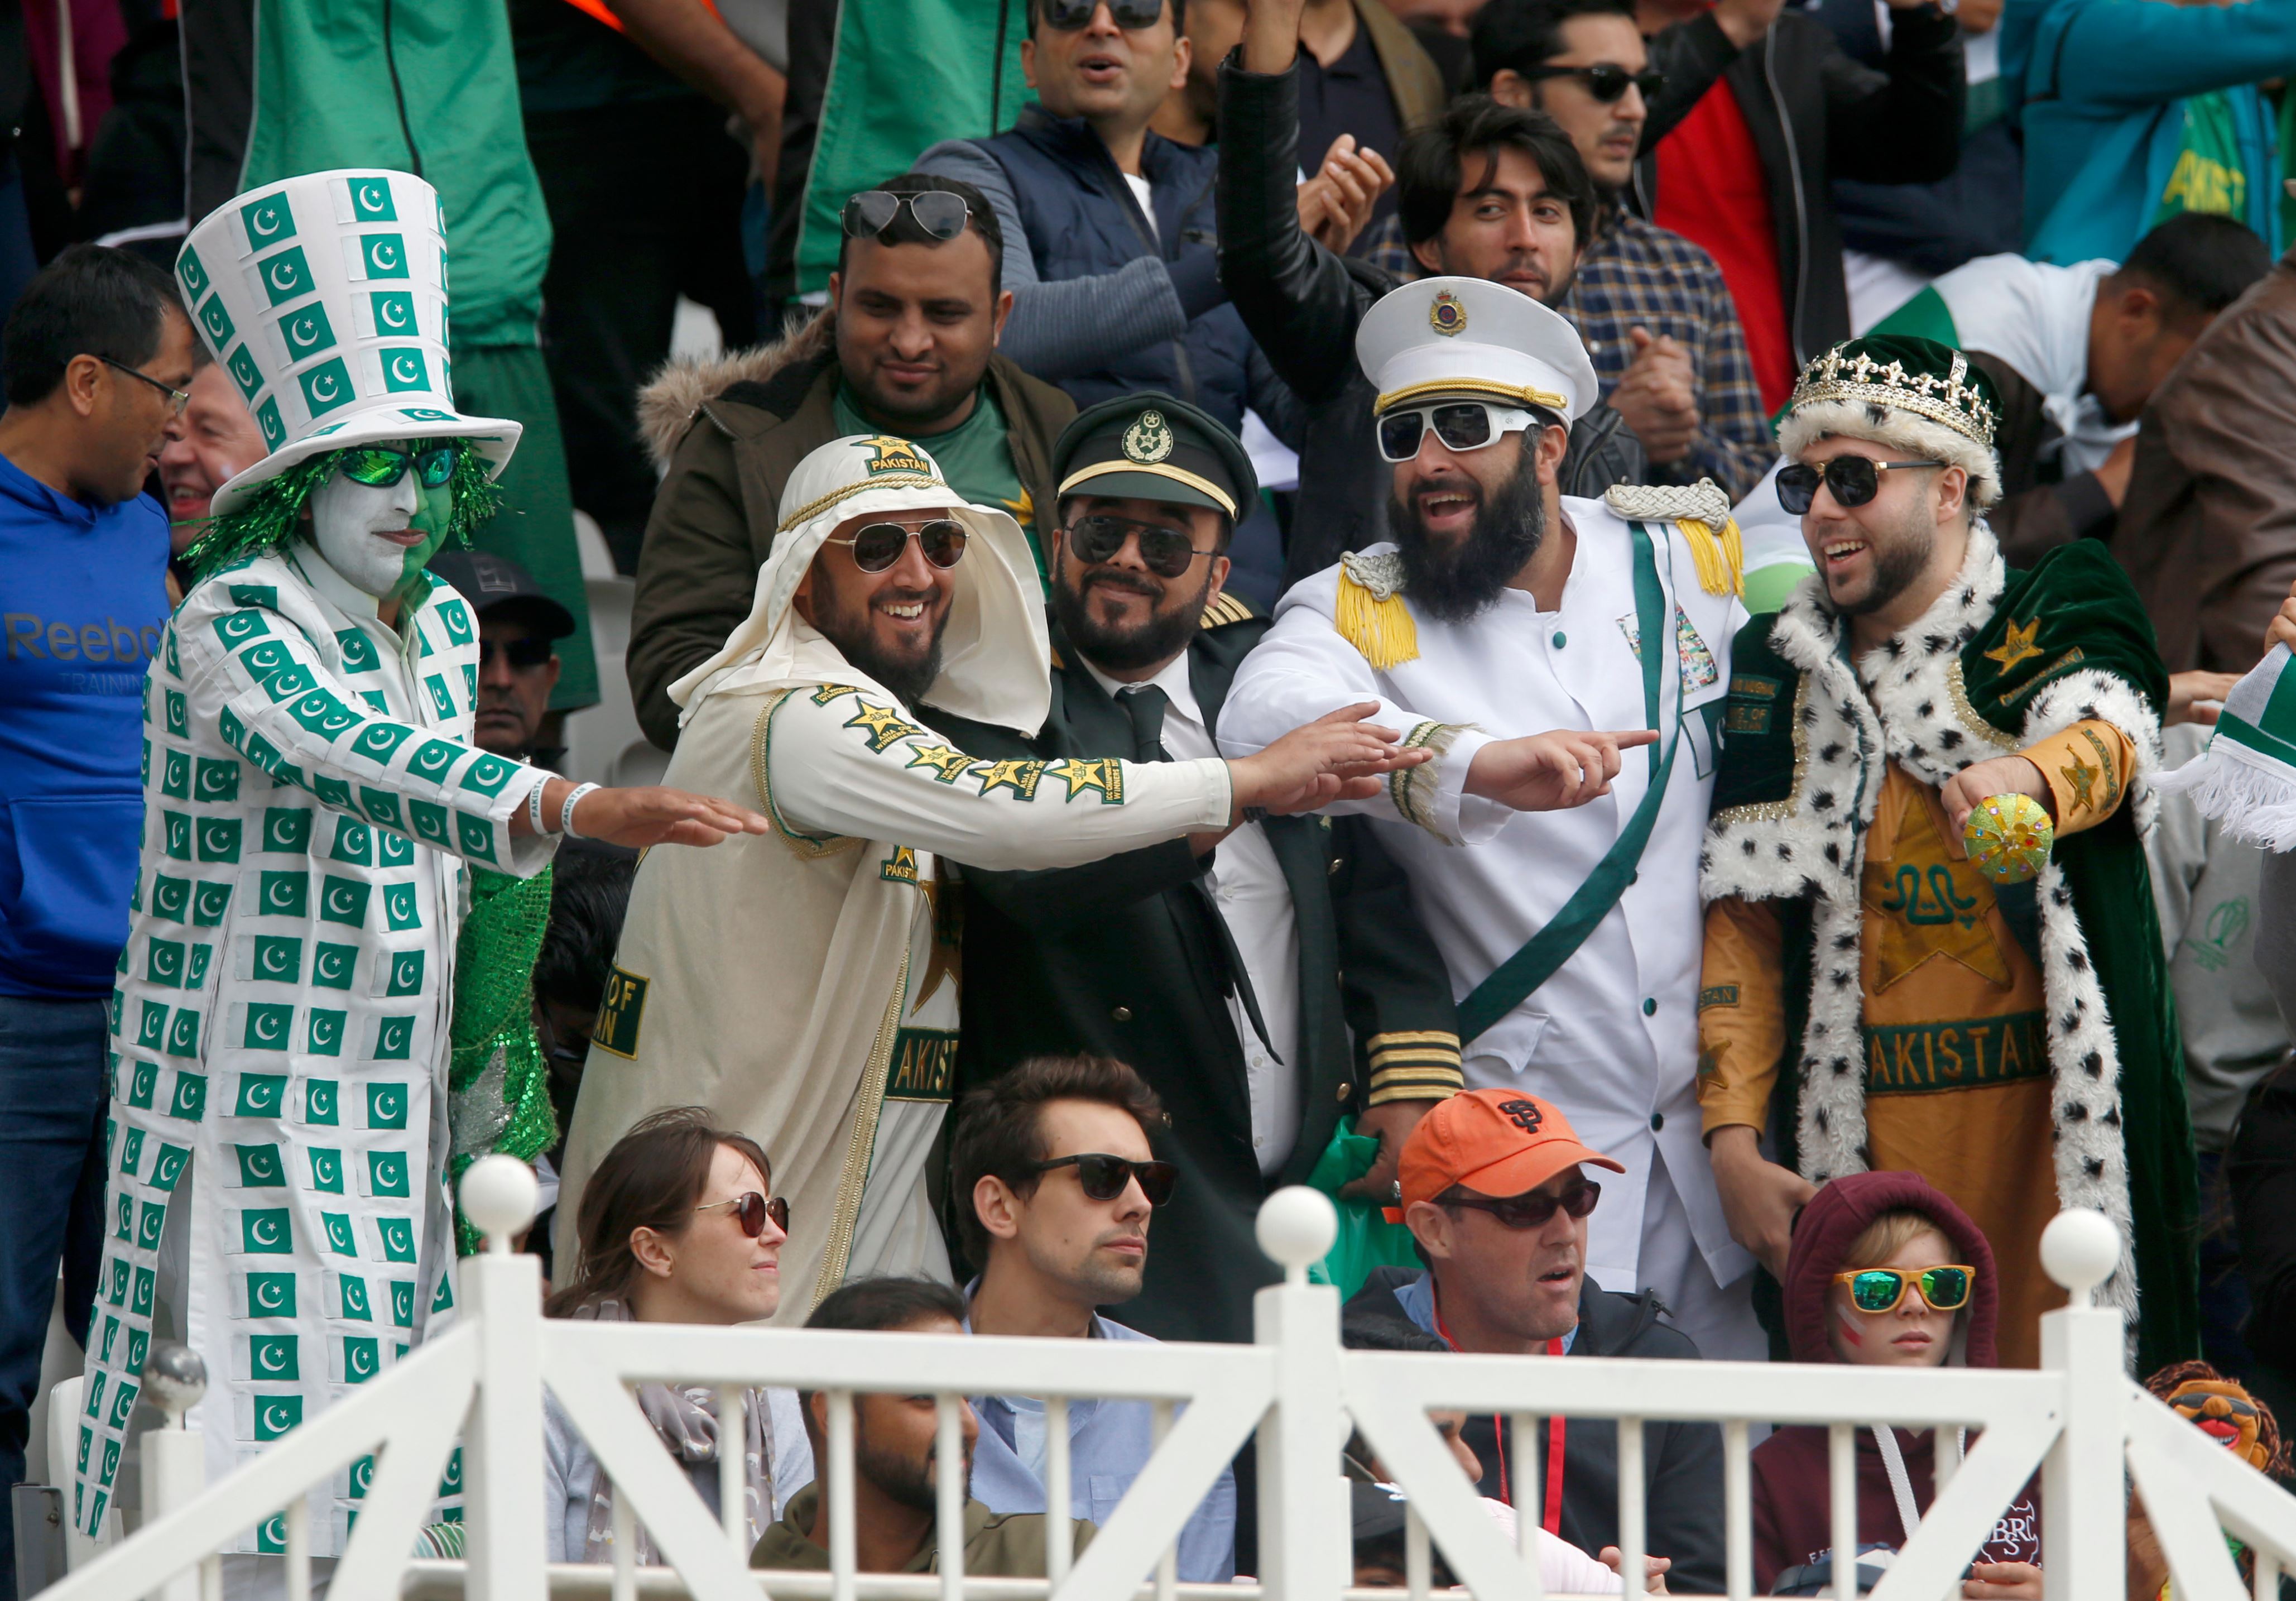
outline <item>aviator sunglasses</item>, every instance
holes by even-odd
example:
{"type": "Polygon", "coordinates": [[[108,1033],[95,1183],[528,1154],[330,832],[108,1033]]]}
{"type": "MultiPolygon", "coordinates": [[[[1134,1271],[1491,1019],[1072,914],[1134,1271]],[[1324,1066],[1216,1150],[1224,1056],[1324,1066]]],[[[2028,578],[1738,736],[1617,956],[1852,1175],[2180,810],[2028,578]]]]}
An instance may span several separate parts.
{"type": "Polygon", "coordinates": [[[891,568],[900,558],[910,538],[915,538],[928,563],[943,571],[955,566],[964,554],[968,537],[965,530],[955,521],[940,519],[926,522],[914,531],[894,522],[866,523],[849,537],[826,538],[826,543],[851,546],[854,562],[862,572],[874,574],[891,568]]]}
{"type": "Polygon", "coordinates": [[[1531,428],[1538,420],[1527,410],[1485,401],[1447,401],[1442,403],[1388,412],[1377,420],[1377,437],[1382,456],[1390,463],[1414,460],[1420,450],[1427,428],[1431,425],[1439,441],[1451,451],[1474,450],[1492,445],[1505,432],[1531,428]]]}
{"type": "Polygon", "coordinates": [[[955,239],[964,229],[969,211],[965,200],[952,192],[937,190],[911,193],[899,193],[880,189],[858,191],[848,200],[840,218],[844,234],[850,238],[876,238],[893,223],[901,209],[906,208],[919,228],[933,239],[945,242],[955,239]]]}
{"type": "Polygon", "coordinates": [[[1136,1180],[1152,1208],[1168,1203],[1177,1182],[1177,1170],[1173,1163],[1158,1161],[1136,1162],[1109,1154],[1082,1154],[1036,1163],[1030,1170],[1038,1174],[1068,1165],[1077,1168],[1079,1185],[1087,1198],[1100,1202],[1114,1201],[1124,1194],[1128,1182],[1136,1180]]]}
{"type": "Polygon", "coordinates": [[[1216,552],[1194,550],[1190,536],[1170,528],[1105,513],[1095,513],[1078,518],[1067,531],[1068,542],[1080,562],[1091,566],[1113,561],[1124,547],[1128,538],[1136,530],[1141,561],[1152,572],[1168,579],[1183,576],[1196,558],[1215,555],[1216,552]]]}
{"type": "Polygon", "coordinates": [[[1591,97],[1602,103],[1612,103],[1621,99],[1629,86],[1638,89],[1646,102],[1656,97],[1663,89],[1667,77],[1662,70],[1652,66],[1633,73],[1615,63],[1603,62],[1587,66],[1549,65],[1518,70],[1518,75],[1530,81],[1571,77],[1579,79],[1591,97]]]}
{"type": "Polygon", "coordinates": [[[1916,1289],[1931,1309],[1940,1311],[1956,1310],[1969,1303],[1975,1269],[1966,1265],[1940,1265],[1915,1272],[1891,1268],[1873,1268],[1836,1273],[1832,1282],[1849,1285],[1853,1301],[1859,1310],[1871,1314],[1895,1311],[1908,1291],[1916,1289]]]}
{"type": "Polygon", "coordinates": [[[1466,1194],[1443,1199],[1437,1203],[1447,1207],[1481,1211],[1494,1217],[1503,1226],[1514,1230],[1544,1227],[1560,1209],[1575,1220],[1588,1217],[1599,1200],[1600,1185],[1587,1180],[1557,1195],[1533,1192],[1509,1197],[1492,1197],[1466,1194]]]}
{"type": "MultiPolygon", "coordinates": [[[[1078,31],[1088,26],[1102,0],[1042,0],[1038,19],[1048,27],[1062,32],[1078,31]]],[[[1128,30],[1138,30],[1154,26],[1163,15],[1164,0],[1106,0],[1117,27],[1128,30]]]]}
{"type": "Polygon", "coordinates": [[[380,446],[357,446],[344,450],[339,464],[343,473],[356,482],[371,487],[383,488],[398,484],[412,465],[422,488],[439,489],[450,483],[459,456],[459,448],[452,444],[431,447],[414,453],[380,446]]]}
{"type": "Polygon", "coordinates": [[[1844,456],[1826,463],[1823,470],[1799,463],[1781,467],[1775,480],[1779,505],[1791,514],[1800,515],[1809,512],[1821,480],[1832,493],[1837,504],[1846,509],[1872,502],[1879,489],[1879,472],[1892,470],[1939,469],[1948,464],[1935,461],[1878,462],[1859,456],[1844,456]]]}
{"type": "Polygon", "coordinates": [[[769,1199],[752,1190],[731,1200],[694,1208],[696,1213],[734,1208],[736,1220],[745,1235],[753,1239],[760,1237],[768,1220],[785,1236],[788,1232],[791,1212],[788,1199],[777,1196],[769,1199]]]}

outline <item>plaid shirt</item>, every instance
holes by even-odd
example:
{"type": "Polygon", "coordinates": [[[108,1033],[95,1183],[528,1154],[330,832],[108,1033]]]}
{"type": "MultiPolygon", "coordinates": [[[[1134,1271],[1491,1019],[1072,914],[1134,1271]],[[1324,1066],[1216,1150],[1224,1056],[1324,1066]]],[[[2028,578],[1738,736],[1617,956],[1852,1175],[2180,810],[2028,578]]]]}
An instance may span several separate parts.
{"type": "MultiPolygon", "coordinates": [[[[1655,334],[1670,334],[1686,349],[1704,404],[1688,456],[1672,464],[1651,466],[1653,480],[1685,484],[1710,476],[1736,501],[1751,489],[1775,459],[1777,449],[1747,354],[1742,325],[1718,267],[1705,250],[1686,238],[1620,210],[1607,215],[1591,250],[1579,261],[1571,289],[1556,308],[1578,325],[1607,396],[1623,376],[1634,356],[1628,329],[1641,324],[1655,334]]],[[[1361,254],[1406,280],[1423,272],[1402,241],[1399,219],[1391,218],[1365,237],[1361,254]]]]}
{"type": "Polygon", "coordinates": [[[1701,423],[1685,457],[1652,471],[1662,482],[1688,483],[1710,476],[1735,500],[1752,489],[1778,453],[1749,358],[1738,315],[1718,265],[1705,250],[1687,238],[1620,210],[1606,214],[1592,247],[1581,259],[1570,290],[1558,307],[1579,329],[1607,395],[1625,374],[1635,353],[1628,329],[1640,324],[1655,335],[1670,335],[1686,349],[1701,398],[1701,423]]]}

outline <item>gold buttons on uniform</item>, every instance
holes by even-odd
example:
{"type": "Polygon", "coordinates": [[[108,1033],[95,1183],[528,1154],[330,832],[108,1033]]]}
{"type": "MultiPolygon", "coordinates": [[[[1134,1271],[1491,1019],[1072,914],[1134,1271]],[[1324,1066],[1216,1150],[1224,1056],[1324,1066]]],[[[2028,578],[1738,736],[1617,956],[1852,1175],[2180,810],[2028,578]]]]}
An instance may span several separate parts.
{"type": "Polygon", "coordinates": [[[1343,1083],[1337,1088],[1337,1099],[1341,1102],[1344,1103],[1349,1098],[1352,1092],[1352,1084],[1343,1083]]]}
{"type": "Polygon", "coordinates": [[[1111,1009],[1111,1015],[1113,1021],[1121,1023],[1130,1022],[1135,1014],[1129,1007],[1119,1005],[1111,1009]]]}

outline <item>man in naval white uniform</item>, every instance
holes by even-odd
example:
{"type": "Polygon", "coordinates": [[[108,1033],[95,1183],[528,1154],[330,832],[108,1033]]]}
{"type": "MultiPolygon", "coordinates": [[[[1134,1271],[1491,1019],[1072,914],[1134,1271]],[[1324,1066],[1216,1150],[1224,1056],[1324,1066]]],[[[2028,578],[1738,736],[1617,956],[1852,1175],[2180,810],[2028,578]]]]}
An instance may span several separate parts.
{"type": "Polygon", "coordinates": [[[1745,620],[1739,542],[1721,489],[1615,488],[1602,500],[1561,497],[1556,482],[1570,423],[1598,394],[1595,377],[1576,331],[1547,308],[1496,283],[1439,276],[1398,288],[1372,308],[1357,333],[1357,357],[1377,390],[1376,446],[1393,465],[1392,542],[1349,554],[1284,595],[1272,628],[1240,669],[1218,731],[1224,751],[1243,755],[1306,719],[1351,702],[1379,700],[1379,719],[1437,757],[1391,779],[1379,798],[1332,808],[1366,813],[1412,880],[1419,911],[1445,956],[1458,1002],[1466,1087],[1516,1088],[1558,1104],[1588,1144],[1625,1165],[1592,1216],[1587,1269],[1605,1290],[1655,1289],[1706,1357],[1761,1359],[1767,1344],[1750,1307],[1751,1257],[1730,1239],[1701,1136],[1695,1086],[1701,942],[1698,868],[1734,634],[1745,620]],[[1562,784],[1559,809],[1540,809],[1539,783],[1562,784]]]}

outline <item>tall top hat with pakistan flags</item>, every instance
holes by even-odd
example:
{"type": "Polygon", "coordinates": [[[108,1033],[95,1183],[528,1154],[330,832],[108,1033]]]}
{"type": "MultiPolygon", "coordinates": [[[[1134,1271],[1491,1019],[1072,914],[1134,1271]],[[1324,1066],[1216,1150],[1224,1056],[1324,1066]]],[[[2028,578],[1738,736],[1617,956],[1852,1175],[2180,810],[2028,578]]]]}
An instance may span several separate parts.
{"type": "Polygon", "coordinates": [[[216,209],[192,230],[177,259],[176,273],[201,336],[234,378],[262,431],[270,454],[223,485],[211,502],[218,518],[237,510],[255,488],[315,456],[354,445],[403,439],[468,438],[495,478],[507,463],[522,431],[517,421],[462,415],[453,404],[448,360],[447,250],[439,196],[428,182],[397,170],[341,169],[298,176],[248,192],[216,209]]]}

